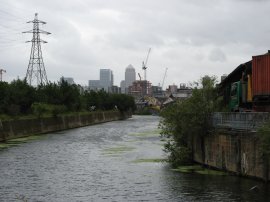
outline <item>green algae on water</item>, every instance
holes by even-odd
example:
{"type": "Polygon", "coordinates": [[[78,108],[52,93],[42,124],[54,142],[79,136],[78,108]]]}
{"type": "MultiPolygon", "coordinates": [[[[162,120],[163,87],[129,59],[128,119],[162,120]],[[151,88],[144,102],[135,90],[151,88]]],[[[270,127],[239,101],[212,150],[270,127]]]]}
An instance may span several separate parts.
{"type": "Polygon", "coordinates": [[[19,145],[25,143],[35,140],[41,139],[42,136],[40,135],[34,135],[32,136],[22,137],[9,140],[8,140],[5,142],[1,142],[0,145],[0,149],[10,148],[8,147],[10,147],[19,145]]]}
{"type": "Polygon", "coordinates": [[[147,137],[155,137],[160,135],[161,130],[156,129],[158,130],[147,131],[138,133],[134,133],[128,134],[131,136],[147,137]]]}
{"type": "Polygon", "coordinates": [[[32,136],[22,137],[14,139],[9,140],[6,142],[10,143],[8,142],[15,142],[13,143],[17,142],[19,143],[28,142],[34,140],[36,140],[41,139],[41,135],[34,135],[32,136]]]}
{"type": "Polygon", "coordinates": [[[225,175],[229,175],[225,172],[211,169],[203,168],[202,166],[198,165],[193,165],[189,166],[179,166],[178,168],[174,169],[171,170],[183,173],[195,173],[203,175],[220,175],[224,176],[225,175]]]}
{"type": "Polygon", "coordinates": [[[119,146],[117,147],[107,148],[103,150],[103,154],[108,155],[122,154],[122,153],[134,150],[136,148],[132,147],[124,146],[119,146]]]}
{"type": "Polygon", "coordinates": [[[137,159],[131,162],[134,163],[157,163],[166,162],[166,159],[154,158],[152,159],[137,159]]]}

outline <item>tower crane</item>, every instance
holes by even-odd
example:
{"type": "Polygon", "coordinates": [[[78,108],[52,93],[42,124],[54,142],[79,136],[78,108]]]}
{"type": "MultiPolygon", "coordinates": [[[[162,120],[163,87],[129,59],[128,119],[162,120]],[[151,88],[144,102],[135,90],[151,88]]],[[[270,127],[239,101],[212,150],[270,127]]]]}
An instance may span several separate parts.
{"type": "Polygon", "coordinates": [[[166,68],[162,82],[161,89],[163,90],[164,83],[167,72],[168,68],[166,68]]]}
{"type": "Polygon", "coordinates": [[[141,82],[141,76],[139,72],[138,75],[140,79],[141,82]]]}
{"type": "Polygon", "coordinates": [[[147,64],[149,56],[151,49],[152,48],[149,48],[146,59],[144,59],[146,60],[142,62],[142,68],[144,71],[144,80],[147,80],[146,75],[147,64]]]}
{"type": "Polygon", "coordinates": [[[2,69],[0,69],[0,80],[2,83],[2,77],[3,73],[6,73],[6,70],[2,69]]]}

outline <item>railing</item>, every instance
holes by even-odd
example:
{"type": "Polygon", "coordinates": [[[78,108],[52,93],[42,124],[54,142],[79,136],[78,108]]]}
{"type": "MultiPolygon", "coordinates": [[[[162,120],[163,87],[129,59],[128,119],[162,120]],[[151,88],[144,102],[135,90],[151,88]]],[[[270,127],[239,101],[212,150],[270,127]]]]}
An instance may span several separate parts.
{"type": "Polygon", "coordinates": [[[245,130],[254,132],[261,126],[270,119],[270,114],[267,112],[240,112],[230,113],[214,112],[212,118],[212,126],[215,128],[220,128],[232,130],[245,130]]]}

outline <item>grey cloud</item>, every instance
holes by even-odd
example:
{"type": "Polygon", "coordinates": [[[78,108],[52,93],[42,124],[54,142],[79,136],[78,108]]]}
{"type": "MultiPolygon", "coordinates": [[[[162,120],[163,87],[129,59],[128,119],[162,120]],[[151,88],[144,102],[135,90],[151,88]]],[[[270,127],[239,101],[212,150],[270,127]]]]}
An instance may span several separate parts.
{"type": "Polygon", "coordinates": [[[223,51],[222,51],[218,48],[214,48],[216,49],[211,50],[209,56],[209,60],[216,62],[222,62],[226,61],[226,56],[223,51]]]}
{"type": "MultiPolygon", "coordinates": [[[[209,72],[221,75],[230,71],[239,64],[247,60],[253,55],[264,53],[268,50],[270,45],[268,41],[270,30],[268,25],[270,1],[240,0],[206,0],[202,1],[192,0],[167,0],[151,0],[145,1],[127,0],[80,0],[76,1],[68,0],[55,0],[39,1],[33,0],[15,1],[2,0],[2,6],[0,10],[0,24],[5,23],[13,29],[16,23],[29,21],[34,18],[34,13],[38,11],[40,19],[49,23],[41,28],[53,33],[48,36],[41,36],[50,43],[42,46],[45,65],[48,70],[48,74],[57,77],[66,73],[73,73],[76,80],[88,79],[84,72],[91,66],[91,71],[98,72],[98,69],[105,66],[114,70],[116,83],[123,79],[124,68],[130,63],[139,68],[148,48],[152,47],[153,51],[149,61],[150,68],[148,78],[162,78],[163,71],[162,67],[169,67],[168,81],[177,83],[196,80],[198,76],[203,75],[209,72]],[[186,69],[184,74],[180,66],[186,69]],[[216,69],[217,63],[220,68],[216,69]]],[[[11,76],[15,77],[22,72],[22,65],[28,62],[30,50],[27,46],[27,52],[14,61],[11,54],[0,54],[0,61],[4,62],[2,66],[13,68],[11,76]],[[16,68],[20,71],[15,72],[16,68]]],[[[7,48],[6,53],[18,53],[25,52],[25,48],[19,50],[3,45],[0,40],[0,46],[7,48]]],[[[9,39],[14,36],[17,41],[25,41],[15,35],[9,35],[9,39]]],[[[152,80],[152,84],[157,84],[160,80],[152,80]]],[[[11,30],[5,30],[8,34],[11,30]]]]}

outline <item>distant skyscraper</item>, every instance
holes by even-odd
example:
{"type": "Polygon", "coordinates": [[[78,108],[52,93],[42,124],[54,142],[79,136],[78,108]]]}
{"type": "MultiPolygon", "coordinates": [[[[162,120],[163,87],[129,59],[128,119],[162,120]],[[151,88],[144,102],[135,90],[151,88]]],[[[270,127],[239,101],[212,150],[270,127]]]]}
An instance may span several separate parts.
{"type": "Polygon", "coordinates": [[[112,70],[108,69],[100,69],[100,87],[104,89],[107,92],[109,92],[111,88],[113,85],[113,74],[112,70]]]}
{"type": "Polygon", "coordinates": [[[61,77],[60,80],[64,80],[65,81],[69,84],[71,84],[69,85],[75,84],[74,79],[71,77],[61,77]]]}
{"type": "Polygon", "coordinates": [[[127,93],[126,92],[126,85],[125,80],[122,80],[120,84],[121,92],[123,94],[127,93]]]}
{"type": "Polygon", "coordinates": [[[131,87],[133,83],[136,79],[136,74],[135,69],[130,63],[130,66],[129,64],[127,68],[126,66],[125,75],[125,80],[126,88],[127,90],[130,85],[131,87]]]}
{"type": "Polygon", "coordinates": [[[88,84],[89,87],[89,90],[97,91],[100,90],[100,80],[89,80],[88,82],[89,86],[88,84]]]}

